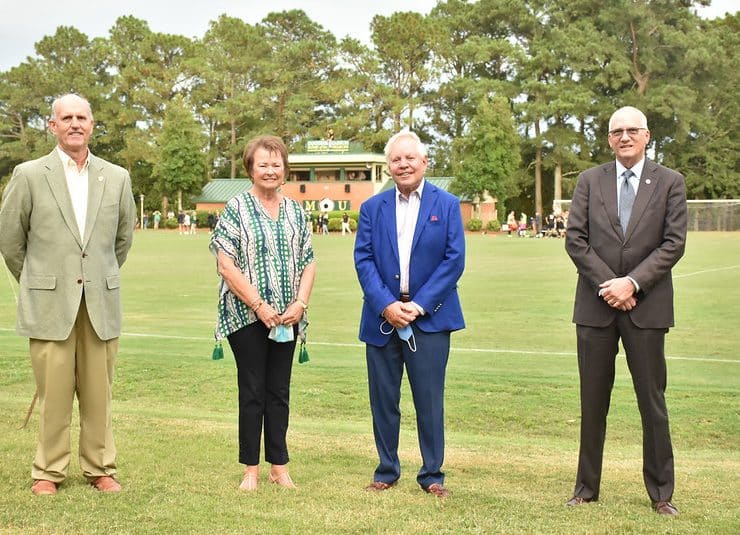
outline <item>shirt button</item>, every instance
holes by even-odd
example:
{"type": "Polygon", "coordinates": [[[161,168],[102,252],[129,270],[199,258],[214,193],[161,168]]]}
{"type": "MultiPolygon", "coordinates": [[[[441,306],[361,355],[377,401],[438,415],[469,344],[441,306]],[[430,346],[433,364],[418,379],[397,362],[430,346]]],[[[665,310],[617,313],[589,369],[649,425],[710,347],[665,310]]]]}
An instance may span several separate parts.
{"type": "Polygon", "coordinates": [[[83,280],[82,282],[82,279],[78,279],[77,282],[78,284],[82,284],[83,280]]]}

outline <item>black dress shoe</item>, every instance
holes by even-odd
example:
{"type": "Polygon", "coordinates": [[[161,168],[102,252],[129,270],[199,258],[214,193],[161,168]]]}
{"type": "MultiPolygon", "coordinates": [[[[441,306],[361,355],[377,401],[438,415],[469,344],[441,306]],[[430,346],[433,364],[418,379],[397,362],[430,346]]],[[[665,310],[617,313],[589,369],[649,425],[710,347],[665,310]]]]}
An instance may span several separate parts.
{"type": "Polygon", "coordinates": [[[593,501],[593,498],[585,498],[577,496],[574,496],[566,502],[565,505],[570,507],[575,506],[583,505],[589,503],[593,501]]]}
{"type": "Polygon", "coordinates": [[[652,504],[657,514],[669,516],[676,516],[679,514],[678,510],[671,502],[667,501],[659,501],[652,504]]]}

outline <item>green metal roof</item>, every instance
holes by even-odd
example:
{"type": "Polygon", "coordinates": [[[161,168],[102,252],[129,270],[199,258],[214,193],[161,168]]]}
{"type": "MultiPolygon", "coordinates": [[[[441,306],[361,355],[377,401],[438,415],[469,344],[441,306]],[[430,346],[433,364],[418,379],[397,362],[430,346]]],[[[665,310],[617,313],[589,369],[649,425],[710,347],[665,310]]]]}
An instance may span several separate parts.
{"type": "Polygon", "coordinates": [[[194,199],[195,202],[206,203],[225,203],[232,198],[250,189],[252,185],[251,179],[211,179],[204,187],[200,195],[194,199]]]}
{"type": "MultiPolygon", "coordinates": [[[[449,191],[450,184],[451,184],[454,178],[452,177],[425,177],[425,180],[430,183],[445,191],[449,191]]],[[[396,186],[393,180],[388,180],[381,189],[381,191],[385,191],[396,186]]]]}

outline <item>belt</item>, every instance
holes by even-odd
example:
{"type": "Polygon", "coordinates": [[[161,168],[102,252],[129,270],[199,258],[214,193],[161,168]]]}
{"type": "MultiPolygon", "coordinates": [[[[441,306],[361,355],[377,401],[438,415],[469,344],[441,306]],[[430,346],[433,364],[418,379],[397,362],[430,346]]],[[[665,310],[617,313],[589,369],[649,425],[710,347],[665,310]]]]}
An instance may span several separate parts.
{"type": "Polygon", "coordinates": [[[411,301],[411,298],[409,293],[401,293],[399,299],[402,302],[406,303],[411,301]]]}

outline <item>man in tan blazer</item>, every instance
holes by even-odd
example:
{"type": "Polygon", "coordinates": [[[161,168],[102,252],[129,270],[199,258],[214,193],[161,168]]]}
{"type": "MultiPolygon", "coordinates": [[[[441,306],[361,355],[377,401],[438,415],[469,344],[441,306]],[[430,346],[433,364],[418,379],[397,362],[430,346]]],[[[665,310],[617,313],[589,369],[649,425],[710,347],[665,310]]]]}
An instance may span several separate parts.
{"type": "Polygon", "coordinates": [[[111,388],[121,326],[120,269],[131,246],[136,213],[129,175],[125,170],[92,155],[87,147],[94,125],[90,104],[79,95],[67,94],[53,101],[49,126],[57,141],[57,147],[47,156],[18,165],[4,192],[0,206],[0,251],[9,270],[20,284],[16,329],[19,335],[30,338],[30,355],[38,393],[40,418],[39,440],[32,470],[33,494],[55,495],[59,485],[67,476],[70,459],[70,424],[74,396],[78,397],[80,417],[80,463],[83,473],[95,488],[103,492],[117,492],[121,488],[116,479],[115,450],[111,422],[111,388]]]}
{"type": "Polygon", "coordinates": [[[666,382],[665,335],[674,324],[672,268],[684,254],[687,225],[686,193],[683,175],[646,159],[645,150],[650,138],[646,116],[637,108],[625,107],[614,112],[609,122],[608,140],[617,160],[588,170],[581,174],[573,195],[566,236],[566,249],[579,271],[573,320],[576,325],[581,403],[581,425],[579,463],[574,495],[566,505],[575,506],[598,500],[599,496],[606,424],[615,372],[615,359],[621,338],[635,390],[643,427],[643,477],[648,494],[657,513],[672,516],[679,512],[671,502],[674,488],[674,465],[665,398],[666,382]]]}

